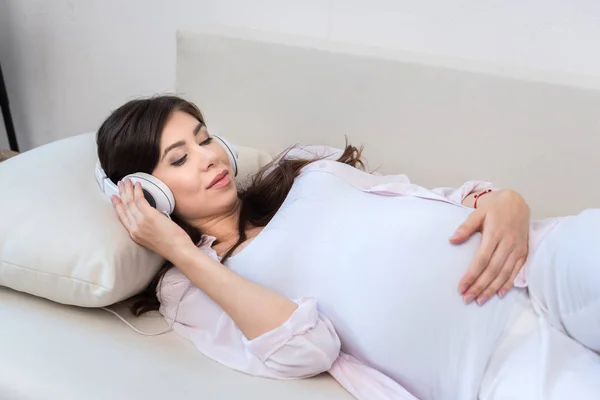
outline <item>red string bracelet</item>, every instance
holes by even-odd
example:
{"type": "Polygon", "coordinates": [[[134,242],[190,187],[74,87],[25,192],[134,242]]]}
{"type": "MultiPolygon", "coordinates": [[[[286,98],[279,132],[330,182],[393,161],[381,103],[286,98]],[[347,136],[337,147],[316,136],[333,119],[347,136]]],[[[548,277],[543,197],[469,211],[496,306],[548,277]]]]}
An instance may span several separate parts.
{"type": "Polygon", "coordinates": [[[488,193],[492,192],[492,189],[488,189],[474,196],[474,207],[476,210],[477,206],[477,202],[480,197],[488,193]]]}

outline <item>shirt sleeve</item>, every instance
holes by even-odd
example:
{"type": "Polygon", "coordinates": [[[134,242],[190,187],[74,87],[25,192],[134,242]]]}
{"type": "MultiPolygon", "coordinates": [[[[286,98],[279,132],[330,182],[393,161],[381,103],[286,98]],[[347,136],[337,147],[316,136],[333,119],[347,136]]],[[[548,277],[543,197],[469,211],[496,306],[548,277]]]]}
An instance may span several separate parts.
{"type": "Polygon", "coordinates": [[[199,289],[192,284],[178,269],[172,268],[164,277],[159,290],[161,304],[160,311],[169,323],[174,319],[173,329],[193,343],[196,348],[207,357],[228,367],[251,375],[281,379],[295,379],[311,377],[329,370],[339,355],[341,343],[332,323],[318,311],[317,302],[314,298],[291,299],[299,305],[288,320],[279,327],[249,341],[225,312],[199,289]]]}
{"type": "Polygon", "coordinates": [[[349,354],[341,353],[329,372],[344,388],[356,398],[362,400],[419,400],[399,383],[395,381],[379,371],[364,364],[349,354]]]}

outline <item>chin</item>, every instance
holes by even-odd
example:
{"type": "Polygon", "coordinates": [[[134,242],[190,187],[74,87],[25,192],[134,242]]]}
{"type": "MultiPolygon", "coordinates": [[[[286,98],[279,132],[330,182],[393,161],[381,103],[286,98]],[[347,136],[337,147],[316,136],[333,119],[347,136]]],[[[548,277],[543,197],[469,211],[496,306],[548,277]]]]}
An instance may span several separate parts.
{"type": "Polygon", "coordinates": [[[232,181],[225,192],[224,191],[224,196],[231,199],[231,201],[237,201],[238,197],[238,192],[237,187],[234,181],[232,181]]]}

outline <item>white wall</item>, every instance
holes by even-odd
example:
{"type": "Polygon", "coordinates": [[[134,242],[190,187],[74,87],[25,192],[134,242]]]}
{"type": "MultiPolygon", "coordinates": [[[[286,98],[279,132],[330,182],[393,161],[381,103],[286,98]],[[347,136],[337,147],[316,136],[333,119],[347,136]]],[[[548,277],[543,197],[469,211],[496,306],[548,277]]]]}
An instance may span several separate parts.
{"type": "Polygon", "coordinates": [[[70,135],[95,129],[108,112],[129,98],[172,91],[175,83],[175,30],[189,29],[206,24],[220,24],[411,50],[577,74],[600,75],[600,3],[596,0],[529,0],[513,1],[489,0],[251,0],[0,0],[0,55],[11,100],[13,115],[22,149],[27,149],[70,135]]]}

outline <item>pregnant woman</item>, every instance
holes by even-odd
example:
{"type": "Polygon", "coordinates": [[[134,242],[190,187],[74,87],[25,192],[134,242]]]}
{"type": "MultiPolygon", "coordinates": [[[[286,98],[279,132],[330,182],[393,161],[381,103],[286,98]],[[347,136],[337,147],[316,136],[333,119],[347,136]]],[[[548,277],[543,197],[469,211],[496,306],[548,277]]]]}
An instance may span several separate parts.
{"type": "Polygon", "coordinates": [[[130,101],[113,112],[101,125],[97,139],[100,164],[107,177],[118,186],[118,195],[111,196],[117,215],[133,240],[164,257],[168,261],[134,306],[136,314],[158,309],[177,332],[195,344],[201,353],[229,367],[253,375],[279,379],[307,378],[327,371],[358,399],[561,399],[568,395],[579,400],[600,398],[600,258],[600,210],[587,210],[578,215],[531,222],[527,203],[513,190],[497,190],[486,182],[467,182],[458,189],[442,188],[429,190],[412,183],[403,175],[380,176],[364,172],[359,150],[349,145],[344,150],[316,147],[293,147],[257,174],[250,185],[241,191],[235,183],[236,156],[229,143],[211,135],[199,110],[192,104],[175,96],[130,101]],[[172,203],[165,212],[128,174],[149,173],[172,203]]]}

